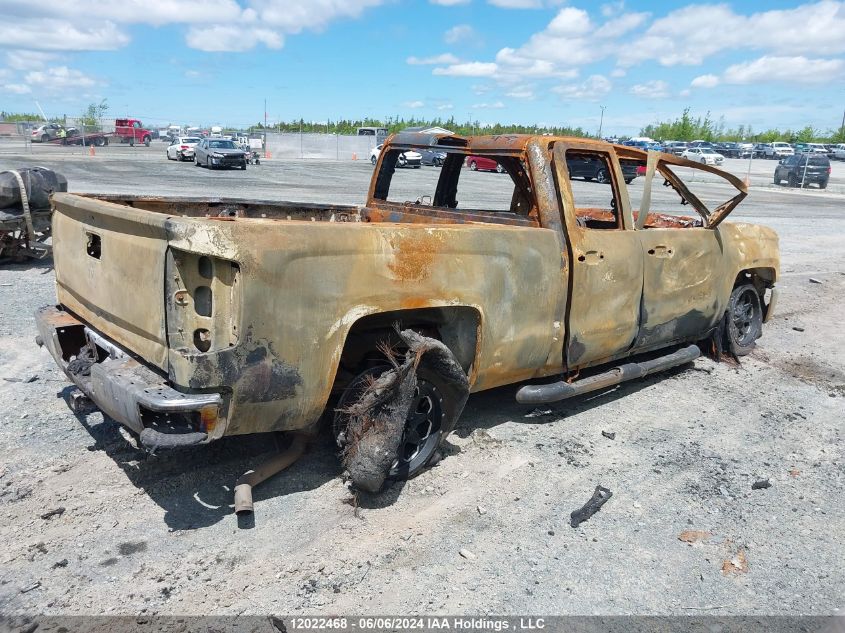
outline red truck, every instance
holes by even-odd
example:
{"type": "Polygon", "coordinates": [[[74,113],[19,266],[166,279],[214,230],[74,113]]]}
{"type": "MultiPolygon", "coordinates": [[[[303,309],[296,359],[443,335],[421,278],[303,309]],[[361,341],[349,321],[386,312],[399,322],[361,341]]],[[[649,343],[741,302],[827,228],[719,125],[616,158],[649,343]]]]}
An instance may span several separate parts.
{"type": "Polygon", "coordinates": [[[128,118],[115,120],[115,136],[119,138],[121,143],[128,143],[133,146],[137,143],[142,143],[148,147],[153,136],[152,131],[144,128],[142,122],[139,120],[128,118]]]}

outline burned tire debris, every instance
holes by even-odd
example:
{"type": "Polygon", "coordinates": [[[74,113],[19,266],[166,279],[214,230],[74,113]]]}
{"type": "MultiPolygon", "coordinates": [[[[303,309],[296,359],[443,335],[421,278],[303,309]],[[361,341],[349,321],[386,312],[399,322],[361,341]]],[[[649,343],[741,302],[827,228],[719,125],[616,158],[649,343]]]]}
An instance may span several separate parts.
{"type": "Polygon", "coordinates": [[[335,419],[335,427],[345,476],[357,490],[373,493],[380,491],[388,477],[400,479],[413,477],[431,461],[444,437],[450,432],[463,409],[469,394],[469,384],[466,374],[449,349],[441,341],[404,329],[398,335],[406,349],[400,364],[396,353],[384,346],[382,350],[390,365],[368,370],[353,380],[340,402],[335,419]]]}

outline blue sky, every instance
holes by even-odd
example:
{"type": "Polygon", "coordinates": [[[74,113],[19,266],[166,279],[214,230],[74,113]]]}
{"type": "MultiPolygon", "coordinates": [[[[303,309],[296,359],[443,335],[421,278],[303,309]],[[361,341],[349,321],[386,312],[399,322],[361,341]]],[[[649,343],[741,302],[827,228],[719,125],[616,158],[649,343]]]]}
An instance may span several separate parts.
{"type": "Polygon", "coordinates": [[[845,108],[845,2],[748,1],[731,3],[547,0],[133,0],[0,0],[0,110],[34,111],[36,99],[49,115],[77,115],[87,103],[107,98],[112,116],[132,115],[154,124],[246,125],[263,119],[265,97],[269,120],[415,116],[580,126],[595,132],[604,105],[604,133],[632,134],[648,123],[675,117],[688,105],[694,114],[723,118],[728,126],[838,128],[845,108]]]}

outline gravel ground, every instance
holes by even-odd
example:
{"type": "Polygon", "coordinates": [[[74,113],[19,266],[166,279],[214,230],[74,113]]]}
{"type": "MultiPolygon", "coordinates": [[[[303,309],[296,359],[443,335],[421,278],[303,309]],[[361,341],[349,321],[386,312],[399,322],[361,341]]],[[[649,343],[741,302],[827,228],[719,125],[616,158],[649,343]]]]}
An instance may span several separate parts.
{"type": "MultiPolygon", "coordinates": [[[[231,512],[232,484],[238,475],[261,459],[268,443],[261,437],[232,438],[188,453],[146,457],[124,441],[117,424],[96,413],[74,416],[65,402],[72,390],[47,353],[34,346],[33,310],[54,300],[54,275],[49,263],[0,267],[0,541],[0,613],[81,614],[443,613],[652,614],[833,614],[845,607],[843,423],[845,348],[840,323],[845,284],[845,200],[833,190],[845,173],[838,164],[829,192],[754,187],[733,218],[767,224],[780,232],[782,253],[781,301],[755,352],[738,366],[701,359],[691,366],[533,412],[515,403],[513,386],[472,396],[442,462],[417,478],[355,503],[341,480],[330,440],[324,436],[298,464],[256,490],[254,519],[240,522],[231,512]],[[569,527],[569,513],[584,503],[599,483],[614,492],[600,512],[576,529],[569,527]],[[752,483],[765,477],[772,487],[752,491],[752,483]]],[[[272,162],[243,172],[211,172],[162,160],[163,147],[108,155],[0,156],[0,168],[42,163],[65,172],[74,191],[244,196],[343,203],[362,203],[371,169],[367,163],[272,162]]],[[[729,169],[741,170],[743,161],[729,161],[729,169]]]]}

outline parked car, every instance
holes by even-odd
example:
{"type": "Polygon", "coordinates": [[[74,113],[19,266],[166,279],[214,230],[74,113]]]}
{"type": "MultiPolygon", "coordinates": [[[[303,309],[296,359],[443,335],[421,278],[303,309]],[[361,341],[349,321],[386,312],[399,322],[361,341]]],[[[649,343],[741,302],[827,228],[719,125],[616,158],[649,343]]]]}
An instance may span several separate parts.
{"type": "Polygon", "coordinates": [[[687,142],[679,141],[674,141],[672,142],[666,143],[664,151],[679,156],[690,147],[687,142]]]}
{"type": "Polygon", "coordinates": [[[795,151],[790,144],[783,142],[774,142],[767,145],[764,153],[766,158],[775,159],[780,159],[785,157],[794,155],[795,151]]]}
{"type": "Polygon", "coordinates": [[[466,158],[466,164],[469,169],[473,171],[495,171],[498,173],[502,173],[505,171],[501,164],[496,161],[497,160],[481,156],[471,155],[466,158]]]}
{"type": "MultiPolygon", "coordinates": [[[[414,151],[408,151],[400,154],[397,158],[396,167],[402,167],[419,168],[421,164],[422,158],[421,153],[414,151]]],[[[371,150],[370,157],[370,161],[374,166],[377,162],[378,158],[384,144],[379,144],[371,150]]]]}
{"type": "Polygon", "coordinates": [[[691,147],[682,153],[682,157],[691,160],[705,164],[722,165],[724,157],[709,147],[691,147]]]}
{"type": "Polygon", "coordinates": [[[750,157],[753,149],[753,145],[747,143],[743,144],[729,141],[727,142],[722,142],[714,144],[714,150],[728,158],[745,158],[750,157]]]}
{"type": "MultiPolygon", "coordinates": [[[[601,183],[610,183],[611,179],[604,161],[596,157],[575,155],[575,157],[567,158],[567,165],[570,178],[582,178],[587,181],[595,181],[601,183]]],[[[630,184],[638,174],[637,169],[637,165],[635,162],[622,160],[620,164],[622,168],[624,180],[626,184],[630,184]]]]}
{"type": "Polygon", "coordinates": [[[741,150],[741,158],[748,158],[753,156],[754,148],[754,144],[747,142],[741,142],[737,144],[741,150]]]}
{"type": "Polygon", "coordinates": [[[239,167],[243,170],[246,170],[247,164],[247,160],[245,152],[237,147],[233,141],[229,140],[213,138],[205,138],[195,145],[195,164],[198,166],[204,166],[208,168],[227,167],[239,167]]]}
{"type": "Polygon", "coordinates": [[[809,153],[805,153],[783,158],[776,167],[773,180],[775,184],[779,184],[785,179],[790,187],[799,187],[803,181],[805,187],[811,183],[817,183],[821,189],[826,189],[831,171],[831,165],[827,156],[809,153]]]}
{"type": "Polygon", "coordinates": [[[421,158],[421,164],[426,165],[441,166],[446,158],[447,153],[434,148],[426,148],[420,150],[421,158]]]}
{"type": "Polygon", "coordinates": [[[758,143],[754,145],[753,154],[753,158],[765,158],[767,151],[771,153],[771,144],[767,143],[758,143]]]}
{"type": "Polygon", "coordinates": [[[202,140],[197,137],[176,137],[167,148],[166,153],[167,159],[179,161],[189,161],[193,160],[195,152],[195,146],[202,140]]]}
{"type": "Polygon", "coordinates": [[[711,149],[714,149],[714,145],[712,142],[704,140],[695,140],[690,143],[688,147],[694,148],[698,148],[703,147],[711,149]]]}
{"type": "Polygon", "coordinates": [[[796,143],[794,147],[794,153],[811,153],[827,155],[827,148],[823,144],[815,143],[796,143]]]}
{"type": "Polygon", "coordinates": [[[845,143],[840,143],[833,146],[833,158],[839,160],[845,160],[845,143]]]}
{"type": "Polygon", "coordinates": [[[33,129],[30,136],[31,142],[46,142],[58,138],[59,132],[63,127],[62,125],[55,123],[48,123],[50,124],[45,124],[33,129]]]}

